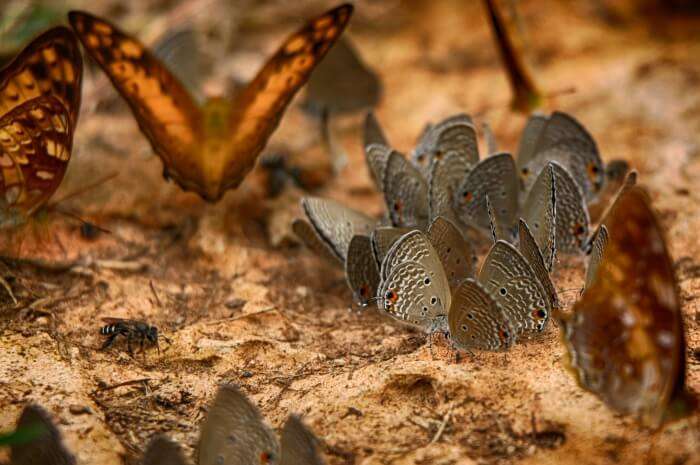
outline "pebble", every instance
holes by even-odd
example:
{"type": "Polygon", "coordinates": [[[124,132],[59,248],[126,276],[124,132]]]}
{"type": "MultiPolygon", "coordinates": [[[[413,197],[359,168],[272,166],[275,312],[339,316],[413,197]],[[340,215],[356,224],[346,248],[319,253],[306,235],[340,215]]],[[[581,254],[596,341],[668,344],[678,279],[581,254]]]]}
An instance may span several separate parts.
{"type": "Polygon", "coordinates": [[[73,404],[69,406],[69,412],[74,415],[91,414],[92,414],[92,411],[89,406],[83,405],[73,404]]]}

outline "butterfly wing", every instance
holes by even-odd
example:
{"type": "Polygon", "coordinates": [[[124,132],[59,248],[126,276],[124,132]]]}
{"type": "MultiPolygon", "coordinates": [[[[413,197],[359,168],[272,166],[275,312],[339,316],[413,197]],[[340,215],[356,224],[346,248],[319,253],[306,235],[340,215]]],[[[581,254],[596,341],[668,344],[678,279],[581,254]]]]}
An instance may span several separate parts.
{"type": "Polygon", "coordinates": [[[392,151],[388,158],[383,179],[383,191],[390,219],[393,225],[399,227],[416,227],[420,229],[427,227],[429,213],[428,200],[428,187],[421,173],[407,160],[398,152],[392,151]]]}
{"type": "Polygon", "coordinates": [[[313,226],[308,222],[302,219],[296,219],[292,224],[292,230],[301,241],[307,247],[313,252],[334,264],[343,263],[343,258],[337,255],[336,251],[318,235],[313,226]]]}
{"type": "Polygon", "coordinates": [[[564,341],[569,353],[570,365],[582,386],[598,395],[610,407],[620,412],[639,416],[647,425],[655,427],[660,425],[674,396],[682,392],[685,369],[685,345],[680,302],[672,262],[665,243],[662,230],[652,209],[646,192],[638,187],[631,187],[618,198],[605,223],[608,233],[608,240],[593,283],[584,292],[570,317],[564,319],[564,341]]]}
{"type": "Polygon", "coordinates": [[[589,225],[589,215],[583,194],[580,187],[565,168],[557,162],[550,162],[554,176],[554,187],[556,198],[556,212],[555,216],[556,230],[555,242],[557,249],[565,253],[578,253],[585,244],[588,237],[589,225]]]}
{"type": "Polygon", "coordinates": [[[151,440],[143,456],[142,465],[186,465],[187,463],[184,458],[179,444],[163,436],[159,436],[151,440]]]}
{"type": "Polygon", "coordinates": [[[320,238],[334,250],[336,255],[341,257],[343,261],[346,259],[350,242],[356,234],[369,235],[376,223],[374,219],[358,211],[352,209],[330,199],[308,197],[301,200],[302,207],[310,223],[320,238]]]}
{"type": "Polygon", "coordinates": [[[369,299],[375,297],[379,283],[379,271],[378,264],[374,256],[371,239],[367,236],[363,235],[355,235],[349,243],[347,257],[345,265],[346,279],[355,299],[360,305],[365,306],[369,303],[369,299]]]}
{"type": "Polygon", "coordinates": [[[459,185],[467,175],[469,170],[469,166],[463,157],[456,153],[450,153],[438,159],[434,159],[429,172],[428,181],[428,201],[431,221],[439,216],[443,216],[454,222],[459,222],[457,215],[453,207],[454,192],[458,189],[459,185]]]}
{"type": "Polygon", "coordinates": [[[43,96],[24,102],[0,118],[0,226],[20,223],[47,202],[59,186],[64,175],[71,155],[73,132],[70,114],[59,100],[50,96],[43,96]]]}
{"type": "Polygon", "coordinates": [[[528,226],[543,257],[547,270],[552,271],[556,252],[556,206],[557,194],[555,188],[554,168],[548,164],[539,174],[535,183],[528,194],[522,209],[522,218],[528,226]]]}
{"type": "Polygon", "coordinates": [[[82,76],[82,60],[78,44],[73,33],[65,27],[55,27],[37,37],[8,64],[0,72],[0,116],[16,107],[34,98],[50,95],[59,100],[69,115],[70,127],[74,128],[77,123],[80,105],[82,76]]]}
{"type": "Polygon", "coordinates": [[[31,434],[33,439],[19,444],[13,444],[10,451],[10,464],[15,465],[75,465],[75,459],[64,446],[61,438],[61,434],[52,421],[49,414],[42,408],[36,405],[28,405],[22,412],[17,424],[17,431],[26,431],[31,434]]]}
{"type": "Polygon", "coordinates": [[[371,144],[365,146],[365,154],[367,165],[374,182],[378,190],[382,190],[384,176],[385,176],[387,164],[392,151],[390,148],[382,144],[371,143],[371,144]]]}
{"type": "Polygon", "coordinates": [[[366,147],[371,144],[378,144],[386,146],[389,146],[388,140],[381,126],[378,121],[374,112],[370,111],[366,115],[363,128],[363,146],[366,147]]]}
{"type": "Polygon", "coordinates": [[[503,309],[517,335],[526,332],[535,332],[542,331],[551,313],[551,308],[549,298],[530,265],[518,250],[508,242],[499,240],[492,246],[479,272],[478,281],[503,309]]]}
{"type": "Polygon", "coordinates": [[[438,217],[430,224],[427,235],[431,243],[434,247],[440,259],[452,289],[455,289],[464,279],[474,276],[475,272],[476,255],[472,246],[464,237],[460,231],[454,224],[444,217],[438,217]]]}
{"type": "Polygon", "coordinates": [[[200,151],[195,148],[202,142],[200,110],[186,89],[168,69],[141,43],[105,20],[84,12],[73,11],[69,13],[70,23],[88,54],[103,70],[129,106],[141,130],[148,139],[154,151],[163,161],[165,175],[174,179],[183,189],[204,192],[206,184],[201,162],[198,158],[200,151]]]}
{"type": "Polygon", "coordinates": [[[555,308],[559,308],[558,296],[554,285],[548,272],[543,255],[533,236],[527,223],[521,219],[519,222],[519,250],[531,267],[541,284],[549,298],[550,307],[555,308]]]}
{"type": "Polygon", "coordinates": [[[374,257],[377,263],[381,264],[394,243],[402,236],[411,231],[410,228],[378,227],[370,235],[374,257]]]}
{"type": "Polygon", "coordinates": [[[280,465],[324,465],[324,462],[319,455],[317,446],[318,440],[314,434],[302,423],[299,417],[292,415],[286,421],[281,434],[281,456],[280,465]]]}
{"type": "Polygon", "coordinates": [[[477,164],[454,193],[454,204],[461,221],[467,224],[473,224],[484,229],[489,229],[489,217],[486,205],[486,195],[490,198],[497,223],[508,229],[513,226],[518,207],[518,197],[519,189],[514,160],[509,153],[501,153],[486,158],[477,164]]]}
{"type": "Polygon", "coordinates": [[[426,179],[429,174],[430,168],[433,162],[450,154],[454,154],[458,156],[470,167],[474,165],[479,161],[478,142],[472,119],[467,114],[458,114],[445,119],[425,132],[411,156],[412,162],[421,172],[426,179]]]}
{"type": "Polygon", "coordinates": [[[601,262],[603,258],[604,251],[608,241],[608,231],[604,224],[597,230],[594,241],[593,239],[588,265],[586,270],[585,285],[585,290],[592,286],[595,279],[596,279],[601,262]]]}
{"type": "Polygon", "coordinates": [[[279,455],[279,446],[275,434],[265,423],[258,410],[239,389],[231,385],[223,385],[219,389],[201,428],[198,450],[198,465],[246,464],[261,464],[270,462],[275,463],[279,455]]]}
{"type": "Polygon", "coordinates": [[[544,128],[548,120],[547,116],[540,114],[534,114],[529,117],[520,139],[516,161],[519,172],[521,176],[526,177],[530,175],[529,170],[523,171],[523,169],[531,159],[535,157],[536,144],[541,132],[544,128]]]}
{"type": "Polygon", "coordinates": [[[466,350],[473,349],[490,350],[495,351],[508,349],[514,341],[514,334],[506,317],[501,307],[478,282],[471,279],[465,279],[455,291],[448,318],[450,338],[458,347],[466,350]]]}
{"type": "Polygon", "coordinates": [[[288,38],[240,94],[234,99],[229,127],[232,137],[228,143],[229,150],[227,154],[223,171],[221,191],[238,186],[245,176],[253,167],[258,155],[277,126],[286,108],[296,93],[306,82],[313,70],[340,36],[351,17],[353,6],[349,4],[343,4],[313,19],[302,28],[288,38]]]}

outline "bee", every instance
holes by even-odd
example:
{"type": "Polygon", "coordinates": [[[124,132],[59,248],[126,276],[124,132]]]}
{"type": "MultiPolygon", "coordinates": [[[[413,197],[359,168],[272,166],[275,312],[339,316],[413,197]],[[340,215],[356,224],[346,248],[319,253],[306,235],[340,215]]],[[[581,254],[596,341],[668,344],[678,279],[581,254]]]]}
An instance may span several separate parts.
{"type": "Polygon", "coordinates": [[[142,321],[118,318],[102,318],[106,324],[100,330],[100,334],[107,338],[100,350],[108,349],[115,341],[117,337],[121,335],[125,337],[127,342],[127,349],[130,355],[133,356],[132,342],[138,341],[142,354],[145,350],[145,344],[147,341],[150,345],[154,345],[160,354],[158,328],[142,321]]]}

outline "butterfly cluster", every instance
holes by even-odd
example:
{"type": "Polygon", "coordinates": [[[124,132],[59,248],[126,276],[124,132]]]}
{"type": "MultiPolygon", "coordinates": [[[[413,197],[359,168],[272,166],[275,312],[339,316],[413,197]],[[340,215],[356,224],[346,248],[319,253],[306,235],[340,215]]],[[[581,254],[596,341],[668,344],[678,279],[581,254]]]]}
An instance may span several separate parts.
{"type": "MultiPolygon", "coordinates": [[[[266,423],[255,405],[235,385],[225,384],[219,388],[200,429],[199,441],[196,448],[197,465],[234,465],[238,464],[283,465],[324,465],[317,449],[318,440],[297,415],[290,415],[282,428],[280,440],[266,423]]],[[[64,445],[59,431],[46,411],[38,405],[27,405],[19,417],[10,452],[12,465],[35,465],[39,464],[74,465],[77,461],[64,445]]],[[[155,436],[146,447],[140,463],[144,465],[185,465],[189,462],[184,457],[180,445],[164,436],[155,436]]]]}
{"type": "Polygon", "coordinates": [[[301,200],[306,219],[297,219],[292,228],[309,248],[345,266],[346,278],[356,301],[365,306],[375,301],[381,312],[428,332],[444,332],[458,349],[506,350],[518,340],[542,332],[553,315],[561,321],[572,368],[585,388],[592,390],[619,411],[637,414],[657,425],[675,400],[683,397],[684,341],[671,265],[658,226],[643,190],[635,186],[637,174],[619,159],[604,166],[592,135],[571,116],[557,111],[550,116],[532,115],[524,129],[516,158],[492,148],[488,156],[480,160],[476,129],[469,115],[456,115],[426,129],[409,158],[392,149],[373,115],[368,115],[365,126],[365,152],[369,171],[386,204],[386,214],[380,221],[328,199],[308,198],[301,200]],[[557,253],[574,254],[586,252],[591,256],[586,279],[586,289],[572,314],[563,313],[551,275],[555,267],[557,253]],[[474,244],[467,239],[469,230],[479,230],[493,241],[478,270],[474,244]],[[588,206],[600,207],[607,197],[614,197],[594,230],[588,206]],[[621,313],[611,305],[616,296],[626,303],[621,313]],[[649,325],[647,312],[665,323],[649,325]],[[642,332],[647,349],[634,345],[642,332]]]}

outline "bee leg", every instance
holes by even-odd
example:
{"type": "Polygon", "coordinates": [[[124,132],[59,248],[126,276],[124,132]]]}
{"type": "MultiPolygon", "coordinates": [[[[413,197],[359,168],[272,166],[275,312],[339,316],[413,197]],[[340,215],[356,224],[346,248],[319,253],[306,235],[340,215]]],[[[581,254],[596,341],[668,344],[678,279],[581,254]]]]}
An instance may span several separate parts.
{"type": "Polygon", "coordinates": [[[111,346],[114,342],[116,338],[119,334],[118,333],[114,333],[108,337],[101,347],[100,350],[105,350],[111,346]]]}
{"type": "Polygon", "coordinates": [[[126,337],[127,337],[127,350],[131,357],[133,357],[133,351],[131,343],[132,341],[132,337],[131,333],[128,333],[126,337]]]}

